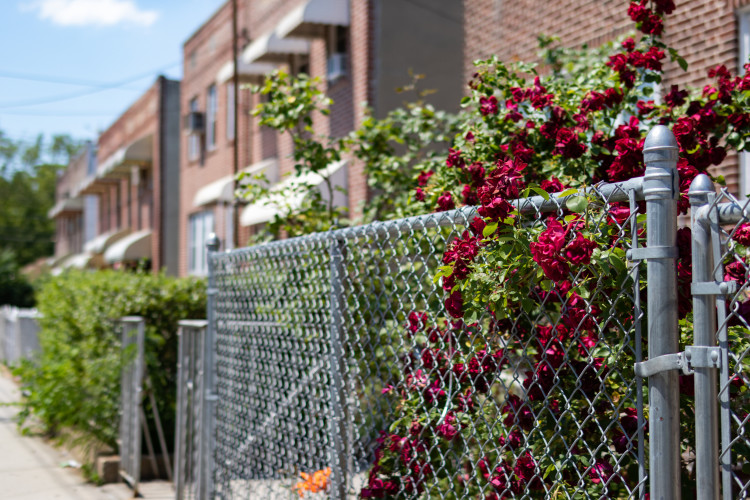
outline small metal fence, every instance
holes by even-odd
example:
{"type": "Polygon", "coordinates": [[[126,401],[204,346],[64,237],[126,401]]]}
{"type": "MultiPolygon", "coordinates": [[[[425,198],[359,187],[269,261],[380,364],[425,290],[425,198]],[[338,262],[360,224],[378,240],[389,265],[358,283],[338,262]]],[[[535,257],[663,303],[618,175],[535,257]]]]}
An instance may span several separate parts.
{"type": "Polygon", "coordinates": [[[119,434],[118,441],[120,456],[120,475],[132,488],[135,496],[139,496],[139,486],[141,481],[143,460],[141,443],[145,443],[152,474],[158,477],[160,468],[144,408],[144,400],[147,396],[151,410],[151,415],[162,455],[161,457],[167,478],[172,481],[172,470],[164,433],[157,407],[154,392],[150,381],[145,358],[146,348],[146,323],[143,317],[136,316],[118,318],[113,323],[121,338],[122,354],[119,434]]]}
{"type": "Polygon", "coordinates": [[[10,365],[16,364],[23,359],[33,359],[34,355],[39,349],[39,313],[34,309],[24,309],[6,305],[0,308],[0,361],[10,365]]]}
{"type": "Polygon", "coordinates": [[[176,495],[176,500],[186,500],[206,498],[206,480],[208,469],[207,461],[211,458],[208,453],[201,453],[202,410],[204,393],[203,386],[203,354],[207,321],[203,320],[184,320],[179,323],[178,367],[177,376],[177,422],[175,452],[175,469],[174,476],[176,495]]]}
{"type": "MultiPolygon", "coordinates": [[[[632,374],[640,343],[637,277],[612,288],[602,277],[593,293],[612,295],[603,325],[580,303],[576,323],[568,325],[570,338],[589,342],[586,353],[566,349],[547,355],[541,332],[564,327],[560,312],[575,305],[549,295],[546,308],[500,323],[485,315],[474,325],[448,323],[440,285],[432,279],[446,247],[466,230],[474,214],[470,209],[442,213],[282,241],[212,256],[211,265],[216,287],[215,315],[217,393],[215,475],[215,498],[291,498],[316,494],[315,474],[332,498],[356,498],[367,485],[370,465],[383,432],[412,417],[398,401],[382,392],[400,393],[424,387],[417,397],[422,414],[436,414],[398,446],[424,447],[421,455],[440,454],[431,461],[442,465],[430,473],[417,474],[419,492],[426,498],[481,498],[496,490],[478,469],[463,469],[488,457],[515,467],[527,463],[529,484],[537,484],[550,497],[584,497],[598,464],[606,457],[614,475],[597,490],[604,495],[635,496],[645,472],[639,468],[638,426],[630,423],[638,418],[640,380],[632,374]],[[434,446],[447,425],[463,428],[449,454],[434,446]],[[468,344],[461,356],[442,362],[431,356],[452,343],[468,344]],[[479,363],[477,378],[458,376],[455,366],[479,363]],[[530,444],[543,442],[548,449],[546,457],[537,449],[534,466],[528,461],[530,444]],[[617,378],[617,393],[604,392],[601,377],[617,378]],[[525,417],[506,427],[489,423],[507,420],[512,412],[525,417]],[[540,397],[533,404],[518,398],[535,391],[540,397]],[[613,438],[622,444],[619,454],[611,450],[613,438]],[[629,310],[627,321],[616,311],[629,310]],[[454,477],[447,476],[448,471],[462,471],[454,477]],[[465,422],[453,424],[458,415],[465,422]]],[[[628,249],[634,237],[638,212],[636,200],[638,181],[626,186],[605,186],[590,193],[600,204],[623,203],[633,209],[611,237],[628,249]]],[[[531,224],[545,225],[548,216],[564,216],[565,200],[538,199],[519,201],[531,224]]],[[[391,495],[406,498],[419,496],[403,482],[391,495]]],[[[406,460],[412,466],[420,466],[419,452],[406,460]]],[[[545,304],[541,289],[536,299],[545,304]]]]}
{"type": "Polygon", "coordinates": [[[120,474],[131,487],[137,497],[141,475],[142,413],[143,382],[145,371],[144,351],[145,333],[145,322],[143,318],[134,316],[121,318],[114,322],[116,327],[120,332],[123,357],[121,373],[121,394],[119,436],[120,474]]]}

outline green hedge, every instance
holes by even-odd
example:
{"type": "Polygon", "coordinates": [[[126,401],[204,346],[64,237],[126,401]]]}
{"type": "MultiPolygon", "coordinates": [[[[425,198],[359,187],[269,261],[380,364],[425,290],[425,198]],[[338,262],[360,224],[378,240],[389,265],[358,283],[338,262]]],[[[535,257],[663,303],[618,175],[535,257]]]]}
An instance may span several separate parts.
{"type": "Polygon", "coordinates": [[[33,414],[53,434],[61,427],[72,427],[115,448],[119,422],[118,411],[120,388],[121,342],[113,327],[112,319],[130,315],[143,316],[146,321],[146,360],[149,374],[154,385],[158,409],[171,447],[175,416],[177,345],[177,322],[182,319],[199,319],[205,317],[205,281],[173,278],[162,274],[158,275],[112,271],[87,272],[69,271],[44,283],[38,294],[38,308],[42,315],[40,336],[41,354],[34,362],[25,362],[16,370],[28,392],[21,421],[33,414]]]}

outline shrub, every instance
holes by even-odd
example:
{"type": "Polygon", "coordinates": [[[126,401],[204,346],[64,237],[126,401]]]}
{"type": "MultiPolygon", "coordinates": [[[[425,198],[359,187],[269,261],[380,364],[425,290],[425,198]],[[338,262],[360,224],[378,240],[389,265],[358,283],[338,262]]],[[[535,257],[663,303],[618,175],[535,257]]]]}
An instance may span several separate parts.
{"type": "Polygon", "coordinates": [[[113,271],[89,272],[71,270],[46,282],[38,293],[38,308],[42,315],[40,337],[41,353],[38,359],[24,363],[16,370],[29,391],[21,415],[21,424],[30,415],[37,417],[49,433],[53,434],[62,427],[72,427],[108,445],[115,447],[119,421],[118,412],[120,388],[121,342],[114,328],[113,319],[130,315],[143,316],[146,323],[145,359],[155,393],[159,412],[170,445],[175,413],[177,346],[177,322],[182,319],[197,319],[205,317],[205,285],[203,281],[192,279],[177,279],[161,274],[126,273],[113,271]]]}

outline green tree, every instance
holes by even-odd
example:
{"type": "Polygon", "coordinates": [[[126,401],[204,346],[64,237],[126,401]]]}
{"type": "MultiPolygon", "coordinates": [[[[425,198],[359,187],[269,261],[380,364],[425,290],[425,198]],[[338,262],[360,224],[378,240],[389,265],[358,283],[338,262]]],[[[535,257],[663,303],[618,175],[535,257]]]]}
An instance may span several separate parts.
{"type": "Polygon", "coordinates": [[[9,250],[15,256],[18,266],[22,266],[53,253],[55,228],[54,221],[48,218],[47,213],[55,202],[55,189],[57,172],[65,168],[73,155],[78,151],[81,143],[67,135],[55,135],[48,142],[41,134],[29,143],[11,139],[0,130],[0,251],[9,250]]]}
{"type": "Polygon", "coordinates": [[[327,115],[332,102],[319,87],[321,82],[304,74],[294,77],[280,70],[270,75],[262,86],[252,89],[266,98],[254,111],[261,124],[290,135],[294,142],[295,173],[292,179],[282,185],[270,186],[262,175],[251,180],[241,178],[241,196],[255,202],[261,201],[274,207],[278,213],[267,225],[265,237],[277,238],[282,234],[293,236],[327,230],[336,226],[396,218],[421,213],[425,208],[413,200],[413,191],[404,186],[415,186],[426,181],[425,175],[444,161],[444,155],[466,118],[463,113],[453,114],[438,110],[421,100],[430,91],[418,91],[416,85],[421,76],[416,75],[413,82],[399,91],[416,92],[417,100],[394,110],[382,119],[374,117],[369,109],[360,127],[344,137],[333,137],[314,133],[313,122],[315,114],[327,115]],[[327,167],[332,163],[347,158],[355,158],[363,163],[371,194],[362,211],[362,220],[350,221],[346,208],[334,206],[332,202],[334,191],[343,189],[332,184],[327,167]],[[311,178],[310,174],[317,174],[322,181],[322,189],[304,180],[311,178]],[[302,198],[302,204],[288,202],[302,198]]]}

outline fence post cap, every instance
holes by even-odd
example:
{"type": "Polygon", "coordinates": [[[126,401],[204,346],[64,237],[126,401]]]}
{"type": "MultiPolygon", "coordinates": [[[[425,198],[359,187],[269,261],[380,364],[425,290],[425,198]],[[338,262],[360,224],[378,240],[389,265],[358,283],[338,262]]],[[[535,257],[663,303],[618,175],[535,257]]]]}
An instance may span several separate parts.
{"type": "Polygon", "coordinates": [[[208,236],[205,243],[209,251],[218,251],[220,244],[220,240],[216,234],[212,232],[208,236]]]}
{"type": "Polygon", "coordinates": [[[713,193],[715,192],[714,185],[710,178],[706,174],[702,173],[694,178],[690,186],[689,191],[689,196],[698,195],[703,195],[713,193]]]}
{"type": "Polygon", "coordinates": [[[673,149],[677,151],[679,147],[675,137],[671,130],[667,127],[663,125],[655,125],[649,132],[645,140],[643,149],[644,153],[650,150],[661,149],[673,149]]]}

